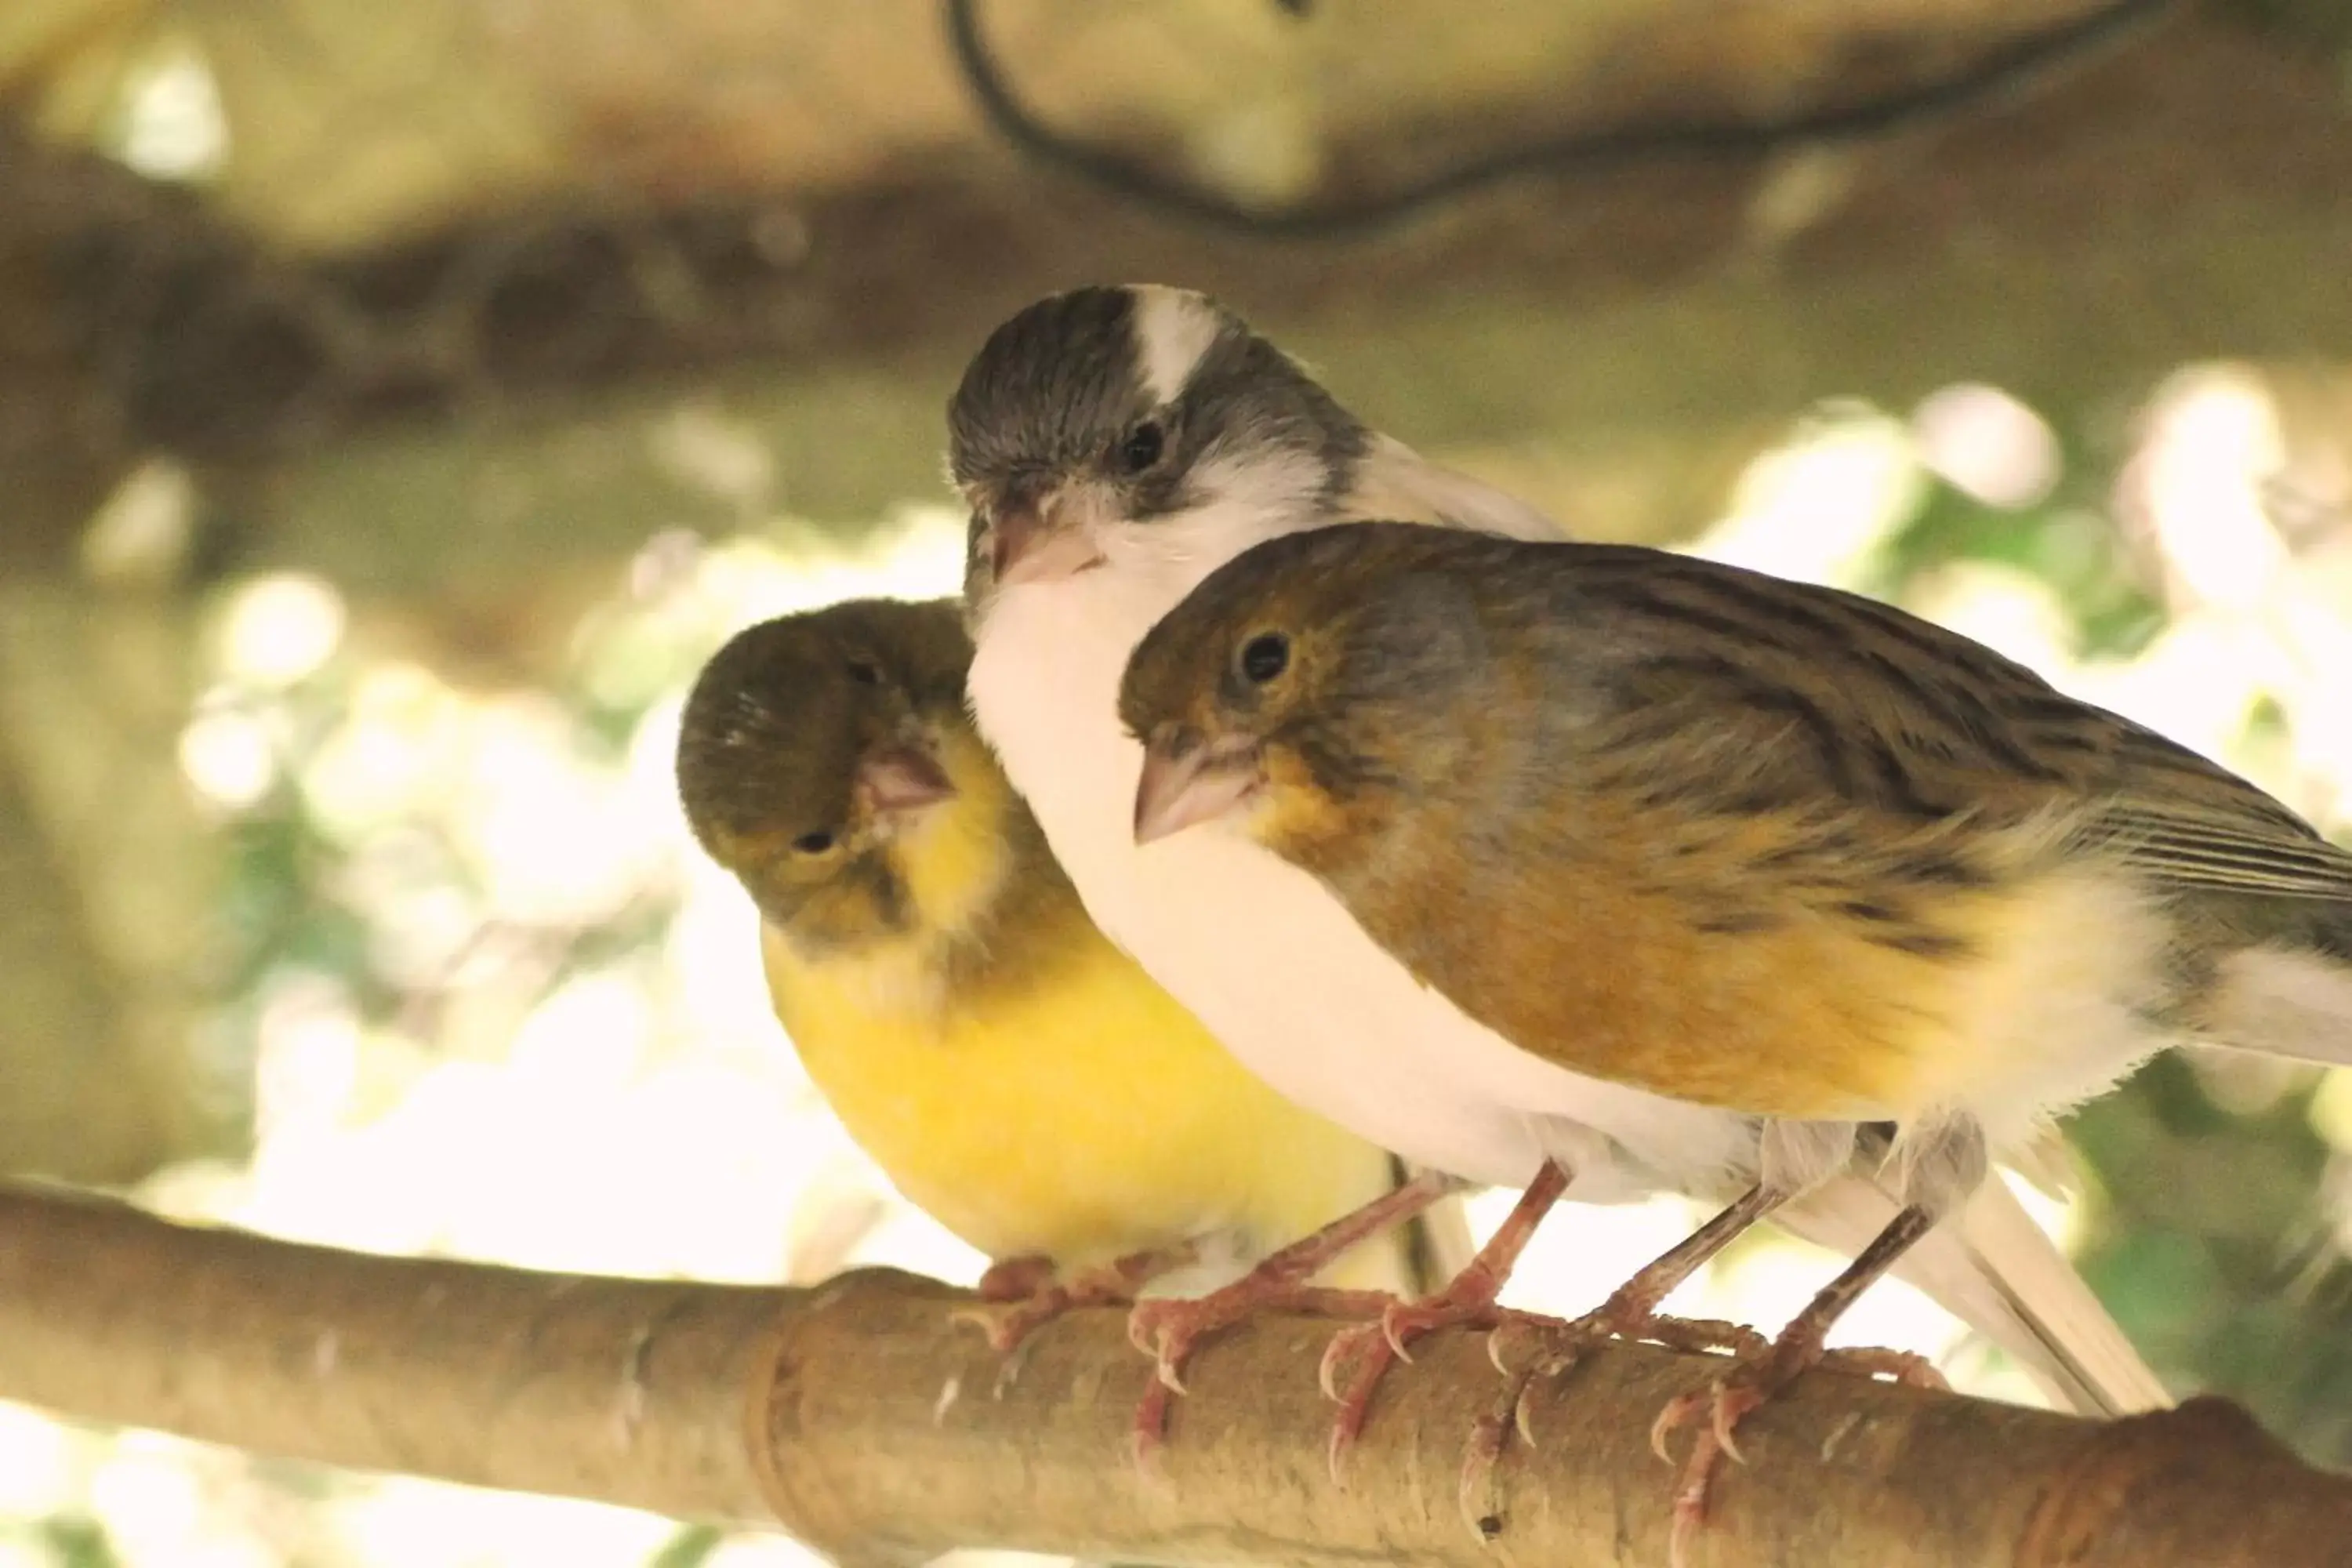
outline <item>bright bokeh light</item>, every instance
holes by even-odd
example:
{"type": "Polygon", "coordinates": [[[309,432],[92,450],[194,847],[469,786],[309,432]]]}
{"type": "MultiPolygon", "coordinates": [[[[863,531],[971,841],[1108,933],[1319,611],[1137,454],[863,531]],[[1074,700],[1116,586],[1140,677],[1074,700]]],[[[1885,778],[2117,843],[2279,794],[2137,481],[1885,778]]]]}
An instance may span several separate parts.
{"type": "Polygon", "coordinates": [[[12,1517],[38,1519],[61,1510],[77,1493],[81,1468],[76,1436],[66,1427],[16,1405],[0,1405],[0,1521],[12,1517]]]}
{"type": "Polygon", "coordinates": [[[659,1551],[674,1531],[667,1522],[641,1512],[581,1502],[494,1492],[389,1478],[344,1507],[335,1534],[350,1563],[367,1568],[477,1568],[490,1563],[563,1563],[566,1568],[636,1568],[659,1551]]]}
{"type": "Polygon", "coordinates": [[[309,815],[323,833],[348,845],[365,839],[371,831],[448,792],[468,745],[467,708],[463,699],[430,672],[404,661],[387,659],[352,673],[348,698],[332,729],[304,767],[300,784],[309,815]]]}
{"type": "Polygon", "coordinates": [[[467,756],[455,775],[457,847],[493,915],[525,924],[586,923],[616,916],[641,882],[656,827],[618,809],[623,778],[582,751],[569,716],[549,699],[526,694],[485,701],[472,715],[467,756]]]}
{"type": "Polygon", "coordinates": [[[1803,424],[1788,441],[1752,460],[1736,485],[1728,513],[1692,548],[1712,559],[1811,582],[1844,582],[1856,576],[1917,504],[1927,482],[1907,431],[1901,424],[1864,406],[1841,404],[1826,406],[1803,424]]]}
{"type": "Polygon", "coordinates": [[[278,740],[265,719],[248,711],[215,707],[199,711],[182,733],[179,751],[182,771],[200,797],[215,807],[237,812],[258,805],[279,778],[278,740]]]}
{"type": "Polygon", "coordinates": [[[213,71],[201,51],[183,38],[168,38],[151,51],[144,68],[134,76],[125,98],[117,149],[121,161],[141,174],[160,181],[197,182],[217,175],[225,165],[229,149],[227,123],[213,71]]]}
{"type": "Polygon", "coordinates": [[[776,1536],[741,1536],[720,1542],[705,1563],[705,1568],[826,1568],[824,1559],[794,1541],[776,1536]]]}
{"type": "Polygon", "coordinates": [[[2063,458],[2056,435],[2033,409],[2000,389],[1979,384],[1961,384],[1943,388],[1925,398],[1913,414],[1912,431],[1922,464],[1956,488],[1989,506],[2018,510],[2047,498],[2060,479],[2063,458]]]}
{"type": "Polygon", "coordinates": [[[340,1128],[354,1108],[365,1044],[362,1020],[345,987],[337,979],[313,972],[295,971],[279,975],[263,990],[258,1022],[259,1047],[255,1088],[257,1125],[265,1143],[278,1129],[340,1128]]]}
{"type": "Polygon", "coordinates": [[[2262,607],[2287,561],[2285,546],[2271,521],[2262,486],[2284,463],[2282,437],[2267,392],[2250,371],[2218,365],[2182,373],[2159,393],[2149,416],[2152,432],[2138,484],[2157,543],[2186,599],[2195,604],[2249,613],[2262,607]]]}
{"type": "Polygon", "coordinates": [[[280,689],[315,673],[335,651],[344,634],[346,613],[341,595],[325,581],[307,573],[276,573],[251,579],[229,596],[217,632],[219,645],[214,658],[226,678],[253,687],[280,689]]]}

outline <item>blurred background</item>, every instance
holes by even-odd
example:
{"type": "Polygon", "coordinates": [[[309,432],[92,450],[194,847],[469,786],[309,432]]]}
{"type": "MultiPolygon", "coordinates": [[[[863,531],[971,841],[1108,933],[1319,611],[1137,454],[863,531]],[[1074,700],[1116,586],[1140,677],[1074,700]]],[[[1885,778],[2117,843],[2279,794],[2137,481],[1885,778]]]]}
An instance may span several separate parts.
{"type": "MultiPolygon", "coordinates": [[[[830,1123],[763,1006],[749,904],[692,851],[669,792],[677,706],[700,659],[746,621],[855,593],[948,594],[958,582],[961,519],[941,504],[940,412],[962,362],[995,320],[1051,288],[1138,278],[1207,287],[1255,318],[1377,426],[1546,504],[1588,536],[1656,542],[1897,599],[2236,766],[2332,829],[2352,816],[2352,22],[2326,0],[1592,0],[1460,7],[1441,0],[5,0],[0,22],[0,1169],[122,1189],[161,1210],[350,1247],[709,1280],[807,1279],[866,1260],[971,1279],[980,1262],[898,1201],[830,1123]]],[[[2038,1208],[2171,1385],[2235,1394],[2312,1458],[2352,1462],[2352,1075],[2168,1058],[2076,1123],[2082,1181],[2038,1208]]],[[[326,1471],[0,1408],[0,1567],[798,1563],[798,1549],[608,1509],[326,1471]]],[[[1588,1306],[1690,1222],[1664,1204],[1558,1219],[1517,1289],[1528,1305],[1588,1306]]],[[[1826,1258],[1761,1241],[1713,1268],[1679,1305],[1770,1324],[1827,1276],[1826,1258]]],[[[1843,1337],[1937,1352],[1964,1387],[2030,1399],[2023,1383],[1897,1286],[1852,1316],[1843,1337]]]]}

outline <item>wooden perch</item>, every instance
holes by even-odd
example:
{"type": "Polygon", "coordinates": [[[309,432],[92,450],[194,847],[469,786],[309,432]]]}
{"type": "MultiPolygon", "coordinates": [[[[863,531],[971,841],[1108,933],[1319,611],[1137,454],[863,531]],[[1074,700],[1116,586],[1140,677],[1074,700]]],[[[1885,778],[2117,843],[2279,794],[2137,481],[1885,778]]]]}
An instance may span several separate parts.
{"type": "MultiPolygon", "coordinates": [[[[601,1500],[717,1521],[771,1520],[847,1562],[901,1563],[977,1544],[1174,1563],[1647,1564],[1664,1562],[1670,1472],[1647,1450],[1646,1427],[1664,1400],[1711,1375],[1706,1361],[1643,1346],[1602,1350],[1532,1403],[1537,1447],[1515,1445],[1502,1463],[1493,1541],[1474,1535],[1455,1504],[1462,1437],[1498,1385],[1477,1336],[1444,1334],[1385,1391],[1340,1489],[1323,1472],[1328,1411],[1312,1372],[1327,1327],[1274,1319],[1202,1351],[1158,1479],[1129,1467],[1126,1426],[1147,1373],[1113,1311],[1082,1312],[1044,1332],[1013,1385],[998,1397],[993,1360],[950,1313],[963,1293],[890,1271],[860,1271],[810,1291],[563,1277],[495,1267],[349,1253],[166,1223],[114,1203],[0,1191],[0,1394],[79,1417],[129,1423],[318,1461],[601,1500]]],[[[2352,1480],[2305,1468],[2231,1405],[2210,1399],[2114,1426],[1833,1376],[1816,1376],[1741,1428],[1752,1463],[1728,1476],[1694,1563],[2049,1568],[2312,1568],[2342,1563],[2352,1534],[2352,1480]]]]}

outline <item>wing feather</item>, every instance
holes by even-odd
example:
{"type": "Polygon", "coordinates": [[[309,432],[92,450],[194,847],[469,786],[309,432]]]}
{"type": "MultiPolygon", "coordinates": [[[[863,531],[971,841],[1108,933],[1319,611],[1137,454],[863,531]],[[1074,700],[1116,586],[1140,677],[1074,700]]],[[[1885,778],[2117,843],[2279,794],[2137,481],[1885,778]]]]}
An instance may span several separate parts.
{"type": "Polygon", "coordinates": [[[1832,588],[1771,578],[1726,564],[1631,547],[1582,545],[1545,552],[1570,578],[1555,624],[1601,657],[1578,659],[1587,721],[1597,716],[1628,743],[1617,749],[1688,804],[1734,814],[1766,808],[1842,808],[1864,817],[1894,815],[1921,826],[1963,815],[2059,813],[2160,887],[2327,900],[2352,900],[2352,857],[2274,798],[2221,765],[2135,722],[2059,692],[2039,675],[1979,644],[1893,607],[1832,588]]]}

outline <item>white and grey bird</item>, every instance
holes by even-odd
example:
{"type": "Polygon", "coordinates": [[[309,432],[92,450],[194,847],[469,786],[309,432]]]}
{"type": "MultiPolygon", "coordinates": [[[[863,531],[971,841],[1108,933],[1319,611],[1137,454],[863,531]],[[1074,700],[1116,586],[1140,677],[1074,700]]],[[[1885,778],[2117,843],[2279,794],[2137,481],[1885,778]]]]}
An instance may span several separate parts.
{"type": "MultiPolygon", "coordinates": [[[[977,648],[968,688],[974,714],[1098,924],[1248,1066],[1287,1096],[1412,1162],[1476,1183],[1529,1189],[1519,1213],[1449,1297],[1403,1329],[1479,1320],[1531,1226],[1555,1194],[1608,1204],[1668,1192],[1728,1203],[1766,1183],[1803,1193],[1773,1215],[1793,1233],[1852,1258],[1895,1216],[1896,1202],[1861,1165],[1816,1183],[1808,1151],[1846,1149],[1842,1132],[1815,1141],[1805,1129],[1685,1102],[1575,1074],[1515,1047],[1393,962],[1316,879],[1235,834],[1188,833],[1139,848],[1133,818],[1143,752],[1118,720],[1118,685],[1130,653],[1148,630],[1214,569],[1263,540],[1336,522],[1415,520],[1530,539],[1562,536],[1544,514],[1367,427],[1276,347],[1207,297],[1173,288],[1086,288],[1034,303],[998,328],[971,363],[949,406],[950,476],[971,509],[966,603],[977,648]]],[[[1906,1258],[1897,1272],[2018,1359],[2057,1400],[2084,1412],[2119,1413],[2161,1405],[2166,1393],[2065,1259],[1997,1180],[1906,1258]]],[[[1251,1301],[1239,1288],[1195,1305],[1145,1309],[1137,1329],[1171,1361],[1251,1301]]],[[[1638,1328],[1659,1294],[1738,1226],[1679,1253],[1618,1301],[1615,1326],[1638,1328]]],[[[1387,1333],[1349,1342],[1360,1363],[1337,1437],[1359,1423],[1387,1333]]]]}

